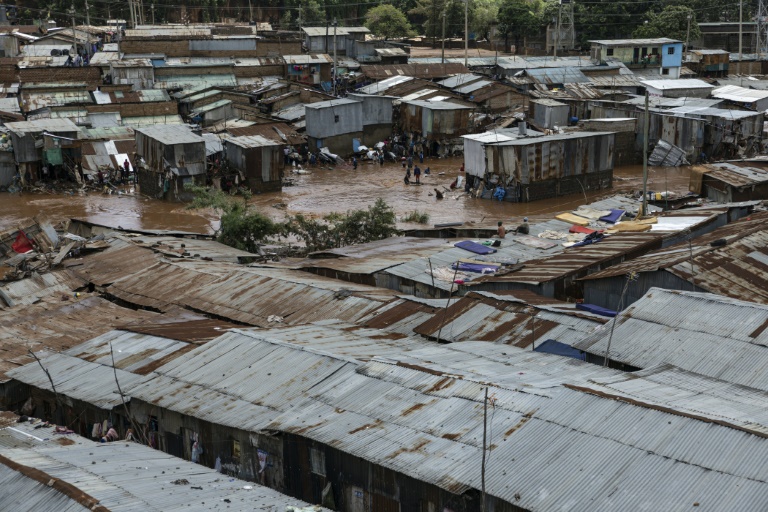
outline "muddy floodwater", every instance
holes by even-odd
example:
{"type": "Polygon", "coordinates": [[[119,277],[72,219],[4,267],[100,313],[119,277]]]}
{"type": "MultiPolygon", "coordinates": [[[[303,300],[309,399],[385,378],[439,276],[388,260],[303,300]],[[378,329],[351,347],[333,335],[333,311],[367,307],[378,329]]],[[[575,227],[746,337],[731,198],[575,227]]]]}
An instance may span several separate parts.
{"type": "MultiPolygon", "coordinates": [[[[294,174],[287,168],[286,173],[295,184],[284,188],[282,192],[257,195],[251,201],[254,206],[275,220],[282,220],[286,215],[300,213],[315,216],[367,207],[380,197],[393,207],[399,219],[413,211],[426,212],[430,217],[429,223],[464,222],[492,226],[499,220],[513,224],[525,215],[533,220],[549,218],[552,214],[575,208],[584,202],[584,194],[578,194],[529,203],[513,203],[471,198],[459,192],[449,192],[442,201],[435,198],[434,189],[444,190],[457,176],[463,160],[459,158],[427,160],[420,167],[430,167],[430,176],[422,175],[422,186],[407,186],[402,182],[405,172],[400,164],[387,163],[383,166],[361,162],[356,171],[349,165],[333,167],[321,166],[310,169],[311,174],[294,174]]],[[[213,212],[189,210],[182,204],[149,199],[138,195],[105,195],[92,192],[86,195],[44,194],[25,194],[21,196],[0,193],[0,229],[14,228],[22,219],[42,214],[54,220],[81,218],[101,224],[129,229],[162,229],[209,233],[216,229],[218,222],[213,212]]],[[[686,193],[688,189],[689,167],[674,168],[650,168],[648,190],[686,193]]],[[[642,166],[633,166],[615,169],[613,189],[587,193],[590,202],[612,194],[642,189],[642,166]]],[[[401,228],[415,227],[419,225],[400,223],[401,228]]]]}

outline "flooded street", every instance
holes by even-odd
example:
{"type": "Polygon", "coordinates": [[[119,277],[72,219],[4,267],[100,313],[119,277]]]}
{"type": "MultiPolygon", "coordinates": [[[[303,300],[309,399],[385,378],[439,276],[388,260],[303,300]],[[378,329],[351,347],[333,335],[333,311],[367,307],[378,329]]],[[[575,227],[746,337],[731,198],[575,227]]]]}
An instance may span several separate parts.
{"type": "MultiPolygon", "coordinates": [[[[319,217],[331,212],[343,212],[367,207],[380,197],[395,209],[398,219],[414,211],[427,212],[430,216],[429,225],[460,221],[492,226],[498,220],[516,222],[525,215],[533,220],[549,218],[554,213],[575,208],[584,203],[584,196],[580,194],[527,203],[512,203],[470,198],[458,192],[447,193],[444,200],[436,200],[433,189],[445,190],[456,177],[464,159],[458,158],[426,160],[421,168],[430,167],[431,175],[422,177],[422,186],[406,186],[403,182],[404,170],[400,164],[386,163],[383,167],[362,161],[355,172],[350,165],[331,168],[318,166],[305,175],[285,173],[294,180],[295,185],[284,187],[282,192],[254,196],[250,203],[275,220],[282,220],[288,215],[300,213],[319,217]]],[[[42,214],[52,219],[83,218],[95,223],[132,229],[162,229],[209,233],[215,230],[218,221],[209,213],[189,210],[183,204],[164,202],[131,195],[109,196],[96,193],[85,195],[52,195],[26,194],[20,197],[2,192],[0,196],[0,229],[14,228],[22,219],[42,214]]],[[[689,167],[674,168],[650,168],[648,190],[658,191],[668,190],[680,193],[688,192],[689,167]]],[[[589,202],[616,193],[638,190],[642,187],[642,166],[616,168],[613,189],[587,193],[589,202]]],[[[420,225],[399,223],[403,229],[420,225]]]]}

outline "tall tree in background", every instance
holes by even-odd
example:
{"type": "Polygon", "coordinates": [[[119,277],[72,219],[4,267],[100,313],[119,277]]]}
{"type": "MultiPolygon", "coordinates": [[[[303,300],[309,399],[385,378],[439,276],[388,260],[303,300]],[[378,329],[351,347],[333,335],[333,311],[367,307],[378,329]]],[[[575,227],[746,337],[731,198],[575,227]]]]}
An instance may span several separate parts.
{"type": "Polygon", "coordinates": [[[474,11],[474,15],[470,29],[475,34],[477,39],[488,39],[491,25],[492,23],[497,21],[499,12],[500,0],[474,0],[475,7],[474,11]]]}
{"type": "MultiPolygon", "coordinates": [[[[446,13],[446,29],[445,34],[447,38],[457,37],[464,38],[464,2],[459,0],[417,0],[416,6],[408,13],[418,19],[423,21],[424,33],[429,38],[435,37],[440,39],[442,32],[442,26],[443,22],[442,15],[446,13]]],[[[474,19],[475,3],[470,1],[468,9],[468,15],[470,27],[474,19]]]]}
{"type": "Polygon", "coordinates": [[[505,43],[507,46],[511,40],[518,49],[522,47],[526,38],[541,33],[544,22],[541,15],[542,11],[542,3],[536,0],[531,1],[523,0],[503,0],[499,10],[498,18],[499,24],[499,32],[505,36],[505,43]]]}
{"type": "Polygon", "coordinates": [[[389,4],[382,4],[368,11],[365,20],[365,26],[371,30],[374,35],[385,39],[407,37],[414,33],[405,15],[395,7],[389,4]]]}
{"type": "Polygon", "coordinates": [[[682,41],[686,41],[687,35],[691,41],[700,38],[701,34],[694,12],[691,8],[680,5],[666,6],[660,13],[648,12],[646,18],[648,22],[638,26],[634,33],[634,37],[645,38],[650,38],[665,37],[682,41]],[[690,32],[688,35],[688,16],[691,16],[690,25],[690,32]]]}

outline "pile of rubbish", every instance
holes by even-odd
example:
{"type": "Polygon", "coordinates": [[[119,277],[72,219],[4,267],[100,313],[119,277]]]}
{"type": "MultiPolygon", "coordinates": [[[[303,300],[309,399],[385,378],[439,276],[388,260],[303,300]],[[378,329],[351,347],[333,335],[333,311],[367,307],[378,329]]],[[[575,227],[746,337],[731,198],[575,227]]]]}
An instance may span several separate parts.
{"type": "Polygon", "coordinates": [[[22,227],[0,233],[0,281],[13,281],[28,277],[34,273],[40,274],[49,271],[61,264],[64,259],[79,256],[82,252],[104,250],[110,246],[102,234],[87,239],[83,237],[61,230],[57,231],[48,221],[33,220],[22,223],[22,227]]]}

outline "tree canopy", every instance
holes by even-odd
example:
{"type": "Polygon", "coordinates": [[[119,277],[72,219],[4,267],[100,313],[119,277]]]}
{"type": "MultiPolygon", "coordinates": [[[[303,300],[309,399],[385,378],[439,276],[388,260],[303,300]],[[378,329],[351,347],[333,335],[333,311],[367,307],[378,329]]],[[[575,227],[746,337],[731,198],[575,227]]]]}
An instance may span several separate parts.
{"type": "Polygon", "coordinates": [[[406,15],[391,4],[383,4],[369,10],[366,15],[365,20],[365,26],[371,30],[376,35],[385,39],[407,37],[414,34],[406,15]]]}
{"type": "Polygon", "coordinates": [[[499,27],[500,33],[504,34],[506,38],[510,38],[514,41],[516,46],[519,46],[523,41],[526,38],[540,33],[544,22],[542,18],[542,5],[540,1],[517,0],[502,0],[498,15],[499,27]]]}
{"type": "Polygon", "coordinates": [[[672,5],[666,7],[659,13],[648,12],[647,17],[648,22],[639,26],[634,32],[635,37],[647,38],[664,37],[675,39],[682,41],[698,39],[701,35],[695,14],[691,8],[680,5],[672,5]],[[688,33],[688,18],[690,15],[690,33],[688,33]]]}

